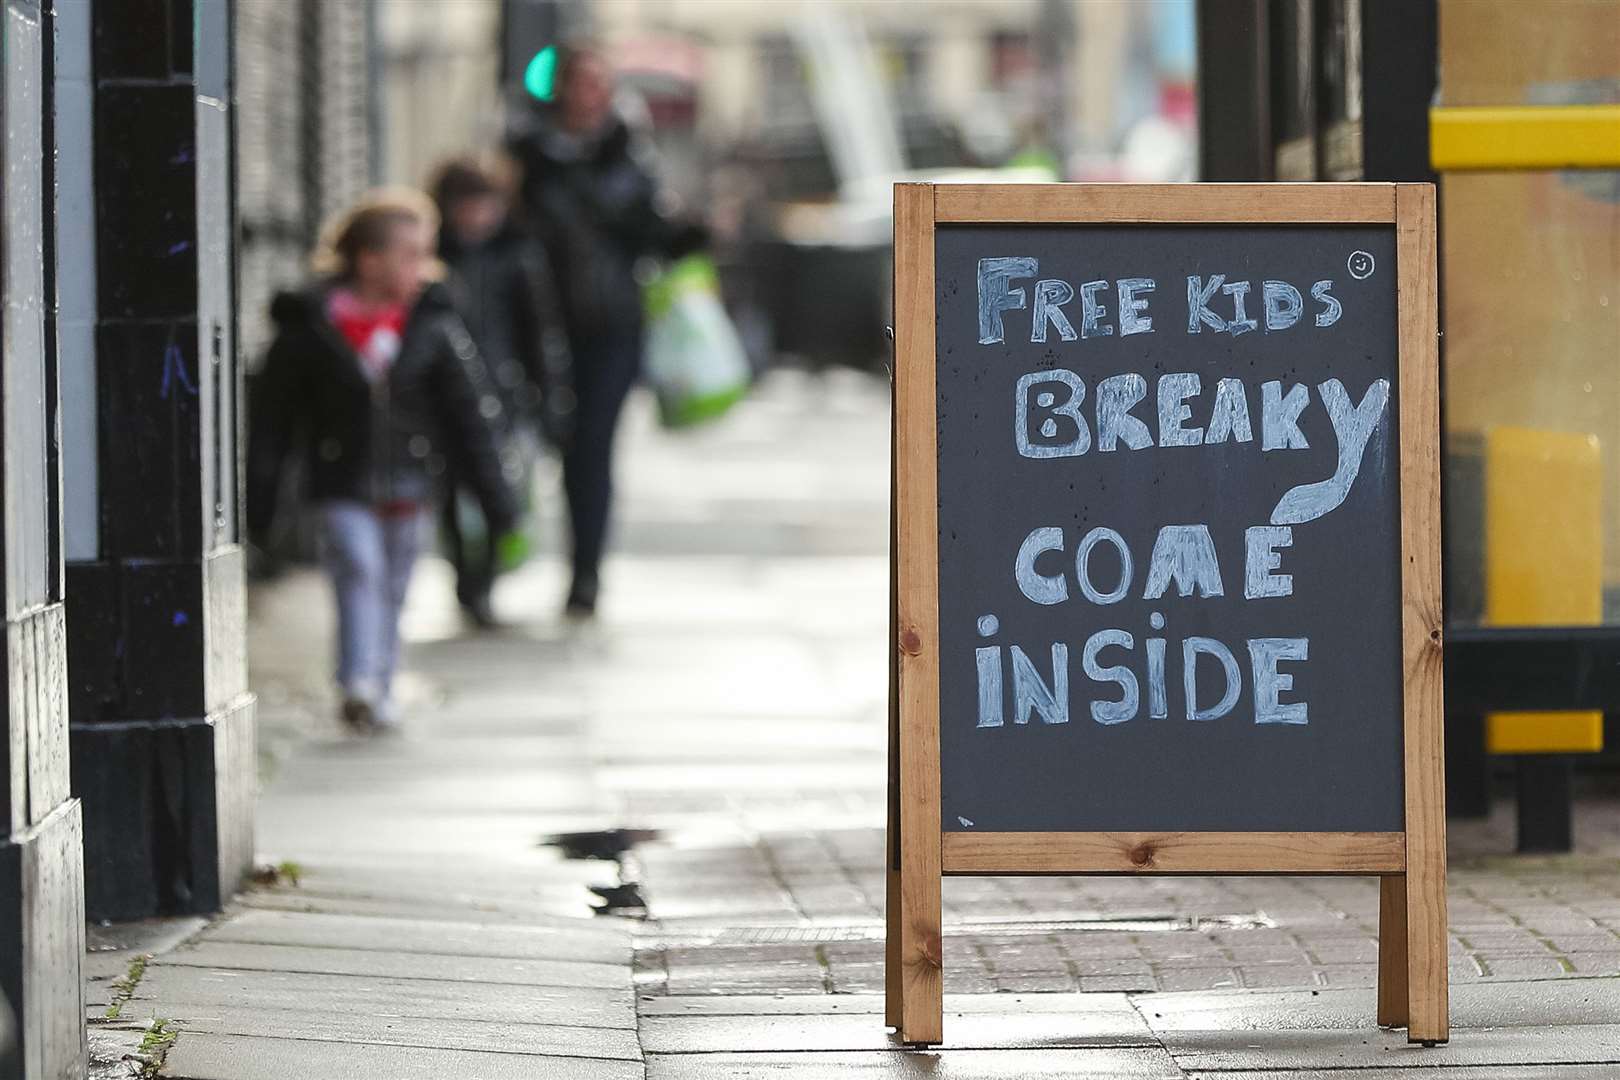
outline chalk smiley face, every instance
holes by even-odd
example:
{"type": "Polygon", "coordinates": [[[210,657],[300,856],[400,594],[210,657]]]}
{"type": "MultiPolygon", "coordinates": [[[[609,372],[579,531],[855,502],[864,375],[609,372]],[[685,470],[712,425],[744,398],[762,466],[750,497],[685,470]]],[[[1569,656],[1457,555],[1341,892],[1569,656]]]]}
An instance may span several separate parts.
{"type": "Polygon", "coordinates": [[[1348,272],[1355,280],[1364,280],[1373,274],[1375,267],[1374,257],[1369,253],[1363,250],[1356,250],[1350,254],[1346,263],[1348,272]]]}

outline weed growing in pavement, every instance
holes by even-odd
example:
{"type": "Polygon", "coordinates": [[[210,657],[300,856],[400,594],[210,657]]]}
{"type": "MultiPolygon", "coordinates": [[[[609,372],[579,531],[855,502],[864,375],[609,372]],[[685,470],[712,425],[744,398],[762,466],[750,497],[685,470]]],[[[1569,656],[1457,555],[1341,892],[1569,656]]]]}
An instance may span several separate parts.
{"type": "Polygon", "coordinates": [[[274,887],[284,883],[294,888],[299,888],[303,872],[301,864],[291,860],[285,860],[276,864],[266,864],[255,868],[251,876],[253,884],[263,887],[274,887]]]}
{"type": "Polygon", "coordinates": [[[168,1019],[154,1018],[147,1030],[136,1053],[141,1062],[140,1076],[145,1080],[157,1077],[163,1065],[167,1054],[177,1038],[178,1031],[168,1019]]]}
{"type": "Polygon", "coordinates": [[[120,1017],[124,1006],[131,998],[144,975],[147,965],[154,958],[149,953],[133,957],[124,976],[113,981],[114,999],[103,1015],[105,1020],[114,1020],[120,1017]]]}

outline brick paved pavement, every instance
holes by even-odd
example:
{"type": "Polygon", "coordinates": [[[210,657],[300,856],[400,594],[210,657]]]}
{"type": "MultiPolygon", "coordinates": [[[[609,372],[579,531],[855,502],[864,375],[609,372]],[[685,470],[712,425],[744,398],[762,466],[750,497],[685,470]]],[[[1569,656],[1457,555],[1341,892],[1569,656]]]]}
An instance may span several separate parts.
{"type": "MultiPolygon", "coordinates": [[[[1215,877],[1207,878],[952,878],[945,883],[947,992],[1167,991],[1234,988],[1371,986],[1375,982],[1377,890],[1373,879],[1215,877]]],[[[710,847],[648,846],[638,852],[632,870],[642,880],[657,930],[644,933],[638,962],[643,993],[859,993],[882,991],[882,832],[874,828],[837,831],[763,834],[746,844],[710,847]],[[726,899],[721,911],[709,900],[718,890],[726,899]]],[[[1536,858],[1466,853],[1468,845],[1497,840],[1488,829],[1458,828],[1450,879],[1452,980],[1458,982],[1620,975],[1620,859],[1596,854],[1536,858]]],[[[1583,826],[1619,816],[1608,802],[1589,802],[1580,809],[1583,826]]]]}

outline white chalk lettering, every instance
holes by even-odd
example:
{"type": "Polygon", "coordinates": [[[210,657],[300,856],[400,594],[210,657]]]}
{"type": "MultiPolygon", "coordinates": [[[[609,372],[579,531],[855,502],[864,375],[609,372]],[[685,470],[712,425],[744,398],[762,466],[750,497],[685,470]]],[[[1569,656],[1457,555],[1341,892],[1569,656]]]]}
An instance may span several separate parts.
{"type": "Polygon", "coordinates": [[[1082,595],[1092,603],[1103,605],[1115,603],[1124,598],[1128,591],[1132,579],[1133,569],[1131,554],[1122,536],[1113,529],[1099,526],[1092,529],[1086,534],[1076,552],[1076,567],[1077,579],[1082,595]],[[1113,545],[1117,552],[1121,563],[1120,578],[1116,588],[1107,593],[1099,593],[1092,581],[1090,573],[1090,554],[1097,545],[1105,541],[1113,545]]]}
{"type": "Polygon", "coordinates": [[[1314,322],[1317,327],[1330,327],[1338,321],[1342,312],[1342,305],[1330,293],[1333,283],[1330,279],[1315,282],[1311,288],[1311,294],[1314,299],[1324,304],[1324,309],[1315,315],[1314,322]]]}
{"type": "Polygon", "coordinates": [[[1203,441],[1203,428],[1183,426],[1183,422],[1191,416],[1191,408],[1184,403],[1187,398],[1201,394],[1201,379],[1196,373],[1171,373],[1160,377],[1157,391],[1160,446],[1197,446],[1203,441]]]}
{"type": "Polygon", "coordinates": [[[1187,719],[1193,721],[1211,721],[1227,715],[1236,704],[1241,688],[1241,673],[1235,658],[1229,649],[1217,639],[1192,635],[1183,641],[1183,683],[1187,719]],[[1197,659],[1198,655],[1208,655],[1217,659],[1221,665],[1225,676],[1225,688],[1222,696],[1215,705],[1200,709],[1197,704],[1197,659]]]}
{"type": "Polygon", "coordinates": [[[1224,274],[1215,274],[1206,283],[1198,275],[1189,275],[1187,279],[1188,334],[1199,334],[1203,324],[1218,332],[1223,332],[1228,328],[1225,320],[1208,308],[1208,304],[1220,289],[1225,280],[1224,274]]]}
{"type": "Polygon", "coordinates": [[[1015,579],[1022,594],[1032,602],[1043,605],[1055,605],[1068,599],[1067,580],[1061,575],[1043,575],[1035,567],[1036,558],[1047,551],[1061,551],[1063,547],[1063,534],[1061,528],[1048,526],[1033,529],[1021,544],[1015,560],[1015,579]]]}
{"type": "Polygon", "coordinates": [[[1157,536],[1151,557],[1143,599],[1156,599],[1164,594],[1170,583],[1174,581],[1179,596],[1188,597],[1196,588],[1200,596],[1222,596],[1224,592],[1215,549],[1207,526],[1200,524],[1163,526],[1157,536]]]}
{"type": "Polygon", "coordinates": [[[999,343],[1004,340],[1002,313],[1009,310],[1022,310],[1027,302],[1023,288],[1009,289],[1011,279],[1034,277],[1038,272],[1038,260],[1027,257],[997,257],[980,259],[977,266],[979,342],[983,345],[999,343]]]}
{"type": "Polygon", "coordinates": [[[1027,724],[1031,712],[1038,713],[1044,724],[1065,724],[1069,722],[1069,688],[1068,649],[1065,643],[1054,643],[1051,647],[1053,678],[1050,688],[1044,681],[1032,662],[1019,646],[1010,646],[1014,692],[1014,723],[1027,724]]]}
{"type": "Polygon", "coordinates": [[[1074,299],[1074,288],[1065,280],[1042,279],[1036,283],[1031,336],[1031,342],[1046,343],[1048,322],[1057,329],[1060,339],[1064,341],[1076,341],[1078,335],[1061,307],[1074,299]]]}
{"type": "MultiPolygon", "coordinates": [[[[1279,279],[1262,279],[1257,296],[1261,309],[1255,316],[1248,313],[1248,301],[1256,292],[1253,280],[1230,280],[1223,274],[1187,275],[1187,333],[1196,335],[1207,329],[1237,337],[1263,327],[1266,332],[1288,331],[1302,324],[1324,328],[1333,326],[1343,315],[1343,304],[1332,294],[1333,279],[1321,279],[1310,284],[1309,294],[1319,307],[1307,323],[1301,286],[1279,279]],[[1230,316],[1212,306],[1217,297],[1230,298],[1230,316]]],[[[1118,333],[1120,337],[1155,332],[1155,320],[1149,313],[1148,295],[1158,290],[1156,278],[1136,276],[1084,281],[1077,285],[1064,277],[1035,279],[1030,342],[1046,343],[1053,327],[1063,343],[1112,337],[1116,332],[1104,293],[1112,287],[1118,293],[1118,333]],[[1081,313],[1078,332],[1065,306],[1079,297],[1081,313]]],[[[1026,289],[1013,282],[1038,277],[1041,261],[1030,256],[1002,256],[977,260],[979,342],[985,346],[1005,341],[1004,313],[1024,310],[1029,302],[1026,289]]]]}
{"type": "Polygon", "coordinates": [[[1153,324],[1151,317],[1146,315],[1148,301],[1140,295],[1154,291],[1157,283],[1153,278],[1121,278],[1116,282],[1121,336],[1152,332],[1153,324]]]}
{"type": "Polygon", "coordinates": [[[1240,444],[1253,441],[1253,436],[1245,388],[1240,379],[1224,378],[1218,381],[1212,413],[1204,441],[1206,445],[1224,443],[1229,437],[1240,444]]]}
{"type": "Polygon", "coordinates": [[[1080,289],[1083,316],[1081,334],[1083,338],[1105,337],[1114,334],[1114,327],[1100,322],[1107,314],[1107,310],[1097,298],[1097,293],[1110,285],[1105,279],[1083,283],[1080,289]]]}
{"type": "Polygon", "coordinates": [[[1096,410],[1097,422],[1097,443],[1099,452],[1107,452],[1116,450],[1116,442],[1122,440],[1128,449],[1139,450],[1152,445],[1153,440],[1146,424],[1129,411],[1146,397],[1147,385],[1144,377],[1133,372],[1105,378],[1097,384],[1096,410]]]}
{"type": "MultiPolygon", "coordinates": [[[[1162,637],[1151,637],[1146,640],[1148,683],[1149,717],[1157,719],[1167,718],[1168,712],[1165,671],[1166,655],[1166,639],[1162,637]]],[[[1150,616],[1150,626],[1156,630],[1162,630],[1165,624],[1162,614],[1153,611],[1150,616]]]]}
{"type": "MultiPolygon", "coordinates": [[[[1003,727],[1003,688],[1001,650],[999,646],[982,646],[975,649],[978,699],[978,728],[1003,727]]],[[[999,631],[999,620],[991,613],[980,617],[976,623],[981,638],[993,637],[999,631]]]]}
{"type": "Polygon", "coordinates": [[[1257,321],[1246,314],[1246,299],[1251,284],[1245,280],[1225,284],[1222,288],[1223,293],[1233,298],[1234,317],[1227,327],[1227,332],[1234,338],[1257,328],[1257,321]]]}
{"type": "Polygon", "coordinates": [[[1334,510],[1345,500],[1360,470],[1365,447],[1383,414],[1389,396],[1389,382],[1384,379],[1375,380],[1369,387],[1359,405],[1353,407],[1348,394],[1338,379],[1329,379],[1317,385],[1338,440],[1337,464],[1334,474],[1325,481],[1295,487],[1284,494],[1271,514],[1271,523],[1279,525],[1300,524],[1314,520],[1334,510]]]}
{"type": "Polygon", "coordinates": [[[1309,643],[1307,638],[1261,638],[1249,640],[1255,702],[1255,724],[1308,724],[1308,711],[1306,702],[1279,703],[1279,694],[1293,688],[1293,675],[1276,671],[1279,660],[1304,661],[1308,659],[1309,643]]]}
{"type": "Polygon", "coordinates": [[[1266,279],[1263,283],[1263,298],[1265,317],[1265,328],[1267,332],[1289,329],[1298,322],[1303,312],[1303,299],[1298,289],[1286,282],[1266,279]]]}
{"type": "Polygon", "coordinates": [[[1126,631],[1115,629],[1104,629],[1093,634],[1088,638],[1083,651],[1083,670],[1088,677],[1097,682],[1113,681],[1120,686],[1122,695],[1119,701],[1093,700],[1090,704],[1090,714],[1095,722],[1105,725],[1112,725],[1134,719],[1138,709],[1140,695],[1136,674],[1125,665],[1101,666],[1098,662],[1098,654],[1104,647],[1117,646],[1130,651],[1134,646],[1133,636],[1126,631]]]}
{"type": "Polygon", "coordinates": [[[1269,381],[1262,384],[1262,450],[1267,451],[1282,449],[1306,449],[1309,445],[1298,425],[1298,418],[1309,402],[1309,389],[1303,384],[1293,384],[1285,397],[1281,392],[1280,381],[1269,381]]]}
{"type": "Polygon", "coordinates": [[[1001,649],[996,646],[975,648],[978,698],[978,728],[1003,727],[1003,695],[1001,649]]]}
{"type": "Polygon", "coordinates": [[[1014,433],[1018,453],[1025,458],[1040,459],[1081,456],[1090,448],[1090,430],[1080,413],[1085,391],[1084,382],[1070,370],[1057,368],[1050,371],[1031,372],[1021,377],[1016,385],[1014,433]],[[1073,435],[1065,441],[1052,442],[1062,434],[1057,417],[1066,418],[1074,427],[1073,435]],[[1039,427],[1032,433],[1031,402],[1033,396],[1035,408],[1042,411],[1039,427]],[[1065,397],[1060,401],[1052,390],[1043,388],[1061,386],[1065,397]]]}
{"type": "Polygon", "coordinates": [[[1292,547],[1292,528],[1285,526],[1255,526],[1245,530],[1245,578],[1244,593],[1245,599],[1284,597],[1292,594],[1292,575],[1272,573],[1281,565],[1281,557],[1274,549],[1292,547]]]}

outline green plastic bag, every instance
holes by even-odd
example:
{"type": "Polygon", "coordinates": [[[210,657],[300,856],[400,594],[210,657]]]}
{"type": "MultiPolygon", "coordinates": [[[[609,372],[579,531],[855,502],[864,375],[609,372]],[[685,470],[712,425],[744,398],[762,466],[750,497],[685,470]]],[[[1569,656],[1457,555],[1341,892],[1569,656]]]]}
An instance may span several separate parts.
{"type": "MultiPolygon", "coordinates": [[[[457,531],[466,550],[481,552],[492,546],[496,565],[490,569],[497,575],[511,572],[521,567],[538,547],[537,520],[534,511],[534,490],[536,466],[544,452],[536,435],[526,427],[505,432],[499,442],[502,471],[515,496],[519,513],[518,524],[510,531],[494,537],[492,545],[488,533],[488,523],[478,499],[468,487],[460,486],[452,495],[457,531]]],[[[443,547],[449,549],[448,534],[444,534],[443,547]]]]}
{"type": "Polygon", "coordinates": [[[666,427],[686,427],[719,417],[746,394],[751,374],[744,348],[721,302],[715,265],[707,255],[693,254],[674,262],[644,290],[644,304],[648,319],[645,360],[645,377],[658,399],[660,418],[666,427]]]}

